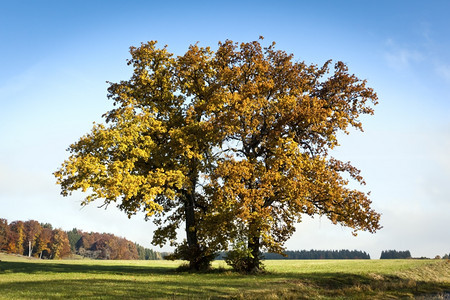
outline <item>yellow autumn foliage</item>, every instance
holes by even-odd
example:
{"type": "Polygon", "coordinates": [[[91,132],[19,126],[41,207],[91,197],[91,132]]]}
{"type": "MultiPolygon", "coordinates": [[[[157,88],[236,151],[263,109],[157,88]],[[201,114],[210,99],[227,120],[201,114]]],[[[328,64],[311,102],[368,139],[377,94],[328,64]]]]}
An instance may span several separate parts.
{"type": "Polygon", "coordinates": [[[208,265],[217,250],[224,250],[244,239],[252,253],[250,267],[259,268],[259,252],[263,249],[274,252],[282,252],[284,243],[292,234],[302,215],[324,215],[334,223],[360,230],[374,232],[379,229],[379,214],[372,210],[368,194],[348,188],[349,179],[364,184],[358,170],[351,165],[332,158],[329,150],[339,145],[337,135],[351,127],[362,130],[360,114],[373,114],[373,105],[377,103],[377,95],[364,81],[349,73],[345,63],[328,61],[321,67],[294,60],[294,55],[275,49],[275,43],[263,48],[259,41],[238,44],[228,40],[219,44],[217,50],[192,44],[184,55],[176,57],[153,41],[130,48],[131,59],[127,62],[134,69],[130,80],[109,84],[108,96],[116,107],[105,114],[105,124],[95,124],[91,132],[69,147],[70,156],[55,174],[65,196],[78,189],[87,194],[84,205],[99,199],[106,205],[114,203],[130,216],[141,210],[159,226],[153,236],[153,243],[162,245],[168,242],[178,247],[173,258],[189,259],[191,267],[197,269],[208,265]],[[176,230],[184,223],[186,231],[186,242],[177,243],[176,230]]]}

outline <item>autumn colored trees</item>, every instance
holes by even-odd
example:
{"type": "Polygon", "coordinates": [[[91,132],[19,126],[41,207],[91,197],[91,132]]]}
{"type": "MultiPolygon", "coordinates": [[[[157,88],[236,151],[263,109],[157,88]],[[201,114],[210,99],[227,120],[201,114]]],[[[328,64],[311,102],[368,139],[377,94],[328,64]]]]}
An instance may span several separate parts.
{"type": "Polygon", "coordinates": [[[168,242],[176,248],[173,258],[189,260],[191,269],[207,268],[217,251],[231,248],[246,272],[256,272],[261,269],[261,250],[282,253],[285,241],[292,235],[303,214],[327,216],[333,223],[353,228],[355,233],[360,230],[374,232],[379,229],[379,214],[372,210],[368,194],[348,187],[349,181],[365,184],[358,170],[349,163],[332,158],[329,151],[338,145],[338,133],[348,133],[349,126],[362,131],[361,114],[373,114],[373,107],[377,102],[377,95],[364,81],[349,73],[345,63],[328,61],[322,67],[294,61],[293,55],[275,49],[275,43],[263,48],[259,41],[238,44],[228,40],[220,44],[216,51],[193,44],[183,56],[175,57],[164,48],[157,48],[154,41],[130,48],[131,58],[127,63],[134,68],[130,80],[110,84],[108,96],[116,107],[105,114],[105,124],[95,124],[93,130],[68,148],[71,154],[55,174],[65,196],[78,189],[87,193],[84,205],[99,198],[106,205],[114,203],[130,216],[144,210],[146,218],[153,217],[158,228],[153,235],[153,243],[158,246],[168,242]],[[178,242],[176,232],[184,223],[185,241],[178,242]]]}
{"type": "Polygon", "coordinates": [[[9,228],[8,223],[6,219],[0,219],[0,249],[6,249],[9,242],[10,229],[9,228]]]}
{"type": "Polygon", "coordinates": [[[124,238],[118,237],[112,234],[93,232],[88,233],[75,228],[72,230],[67,232],[72,253],[80,255],[87,258],[96,259],[123,260],[134,260],[138,259],[145,260],[151,260],[162,259],[161,254],[152,250],[130,241],[124,238]]]}
{"type": "Polygon", "coordinates": [[[59,229],[53,229],[34,220],[24,221],[15,221],[10,224],[4,219],[0,219],[0,251],[11,253],[42,258],[58,259],[67,256],[71,254],[67,233],[59,229]]]}
{"type": "Polygon", "coordinates": [[[256,42],[237,45],[228,41],[220,46],[216,56],[221,63],[217,69],[230,97],[225,106],[214,115],[225,130],[224,138],[228,142],[226,156],[221,157],[212,173],[213,194],[212,211],[218,214],[231,214],[225,221],[239,226],[229,226],[236,240],[245,237],[248,249],[247,272],[260,269],[260,254],[262,246],[270,252],[280,253],[284,243],[294,232],[296,223],[300,221],[303,214],[314,215],[325,215],[333,222],[359,230],[368,230],[372,232],[378,229],[379,215],[370,208],[370,201],[366,194],[346,187],[347,183],[343,173],[357,182],[364,183],[357,170],[348,163],[341,162],[329,156],[329,150],[338,145],[337,132],[345,132],[350,125],[360,130],[359,114],[372,114],[371,104],[375,104],[377,100],[375,93],[360,80],[347,72],[347,67],[341,61],[335,64],[332,76],[326,77],[330,70],[330,61],[319,67],[291,61],[293,56],[274,49],[274,44],[264,49],[256,42]]]}
{"type": "Polygon", "coordinates": [[[97,259],[119,259],[123,260],[138,259],[147,260],[162,259],[161,254],[132,242],[124,238],[118,237],[112,234],[92,232],[88,233],[75,228],[67,232],[60,229],[55,229],[49,224],[42,224],[34,220],[24,221],[15,221],[10,224],[4,219],[0,219],[0,251],[41,258],[50,259],[57,259],[66,257],[72,254],[76,254],[86,258],[97,259]]]}

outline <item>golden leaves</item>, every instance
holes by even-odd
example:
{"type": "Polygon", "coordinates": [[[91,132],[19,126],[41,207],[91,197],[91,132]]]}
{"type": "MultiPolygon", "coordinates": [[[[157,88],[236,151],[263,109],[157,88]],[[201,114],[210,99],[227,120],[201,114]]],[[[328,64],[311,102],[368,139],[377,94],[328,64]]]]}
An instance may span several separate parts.
{"type": "Polygon", "coordinates": [[[155,240],[161,243],[173,238],[181,219],[185,220],[187,203],[191,200],[195,216],[193,228],[200,233],[199,240],[220,243],[223,247],[237,235],[261,238],[264,246],[273,251],[280,251],[284,242],[293,232],[295,222],[300,220],[302,214],[325,214],[331,221],[360,230],[379,230],[379,214],[371,210],[368,195],[347,188],[348,178],[364,183],[357,168],[329,157],[329,150],[338,145],[337,133],[347,132],[349,126],[362,130],[360,114],[373,114],[373,105],[377,103],[377,96],[371,88],[366,87],[366,82],[348,73],[347,65],[338,61],[330,71],[331,60],[320,67],[294,61],[293,55],[275,49],[275,43],[263,48],[258,41],[238,44],[228,40],[220,44],[215,52],[208,47],[191,46],[184,55],[175,57],[164,48],[157,48],[155,40],[130,49],[131,58],[127,63],[134,68],[130,80],[110,84],[107,97],[113,100],[115,108],[105,114],[106,125],[95,124],[92,131],[69,148],[71,155],[55,174],[65,196],[78,189],[87,193],[86,202],[101,199],[107,203],[119,201],[119,207],[130,215],[142,210],[149,216],[166,214],[166,225],[159,219],[155,240]]]}
{"type": "Polygon", "coordinates": [[[214,121],[225,133],[225,139],[232,142],[223,146],[227,154],[213,172],[215,210],[220,205],[235,212],[229,215],[239,219],[238,223],[247,225],[235,228],[243,234],[258,234],[267,248],[275,250],[294,232],[293,220],[299,220],[302,213],[327,215],[331,221],[360,230],[378,230],[379,215],[369,209],[367,195],[345,188],[348,182],[341,174],[348,173],[352,179],[364,183],[357,170],[348,163],[344,164],[328,157],[328,150],[338,145],[337,133],[341,131],[347,132],[348,125],[361,129],[359,115],[373,112],[369,102],[377,104],[376,94],[354,75],[349,75],[347,66],[341,62],[336,63],[333,75],[328,76],[330,60],[322,68],[292,62],[292,56],[274,49],[274,45],[263,49],[258,42],[242,43],[239,48],[230,41],[225,41],[216,52],[217,76],[225,87],[222,108],[216,112],[214,121]]]}

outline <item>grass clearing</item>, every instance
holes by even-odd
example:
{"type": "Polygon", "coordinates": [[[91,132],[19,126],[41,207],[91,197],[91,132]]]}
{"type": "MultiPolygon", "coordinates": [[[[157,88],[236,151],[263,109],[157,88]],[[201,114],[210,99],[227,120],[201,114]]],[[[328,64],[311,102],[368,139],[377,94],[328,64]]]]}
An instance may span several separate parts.
{"type": "Polygon", "coordinates": [[[82,299],[110,299],[114,298],[139,299],[159,298],[166,299],[304,299],[383,299],[412,298],[416,296],[450,292],[450,264],[448,260],[278,260],[266,261],[267,274],[257,275],[244,275],[232,272],[222,260],[214,262],[215,271],[204,273],[175,272],[181,262],[163,261],[139,261],[41,260],[0,254],[0,299],[58,299],[63,298],[82,299]]]}

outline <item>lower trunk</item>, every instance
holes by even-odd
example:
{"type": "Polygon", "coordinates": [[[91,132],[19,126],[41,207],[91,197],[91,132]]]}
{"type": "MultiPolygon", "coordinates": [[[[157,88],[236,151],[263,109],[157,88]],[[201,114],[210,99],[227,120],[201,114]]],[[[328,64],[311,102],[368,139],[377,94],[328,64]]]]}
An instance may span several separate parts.
{"type": "Polygon", "coordinates": [[[193,194],[186,195],[185,209],[186,227],[187,249],[185,249],[185,253],[183,253],[184,259],[189,261],[189,268],[192,270],[204,270],[209,268],[214,256],[206,253],[205,249],[199,245],[197,234],[197,226],[195,218],[195,199],[193,194]]]}
{"type": "Polygon", "coordinates": [[[195,247],[198,246],[197,232],[195,218],[194,204],[194,200],[193,197],[186,197],[188,198],[185,205],[186,230],[186,235],[187,241],[189,248],[195,247]]]}
{"type": "Polygon", "coordinates": [[[250,273],[257,273],[261,271],[262,269],[261,257],[260,248],[260,231],[258,230],[256,234],[253,236],[249,237],[248,244],[248,248],[250,251],[251,255],[248,259],[247,266],[247,272],[250,273]]]}

